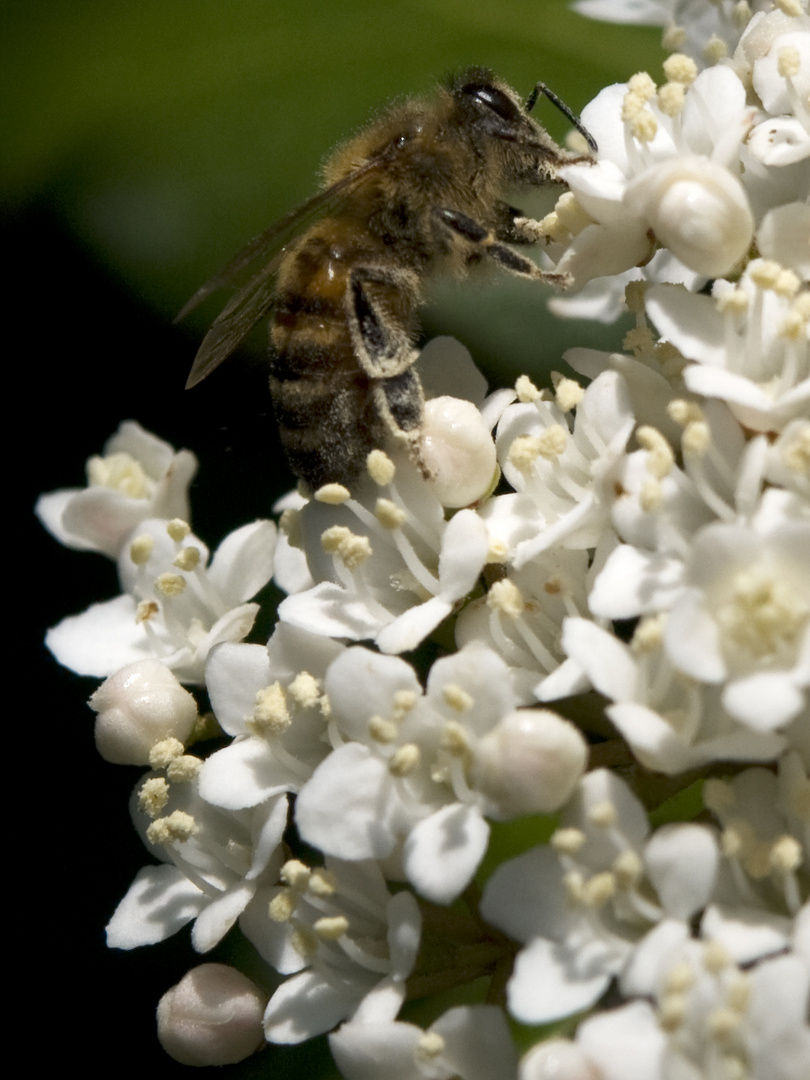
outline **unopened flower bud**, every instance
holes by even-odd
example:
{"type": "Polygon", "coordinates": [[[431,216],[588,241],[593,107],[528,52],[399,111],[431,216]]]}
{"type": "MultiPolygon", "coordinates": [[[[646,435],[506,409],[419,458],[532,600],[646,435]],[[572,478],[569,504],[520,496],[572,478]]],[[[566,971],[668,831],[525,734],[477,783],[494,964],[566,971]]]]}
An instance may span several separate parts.
{"type": "Polygon", "coordinates": [[[496,468],[496,453],[493,439],[478,409],[469,401],[443,396],[426,401],[420,456],[433,475],[430,482],[432,490],[443,506],[453,508],[468,506],[487,494],[491,488],[496,468]]]}
{"type": "Polygon", "coordinates": [[[749,249],[753,237],[754,222],[745,192],[737,178],[722,166],[705,158],[675,158],[648,170],[627,186],[625,201],[647,219],[659,242],[691,269],[708,277],[720,277],[729,273],[749,249]]]}
{"type": "Polygon", "coordinates": [[[597,1080],[601,1073],[577,1044],[567,1039],[559,1038],[552,1038],[536,1045],[525,1054],[519,1065],[518,1072],[518,1080],[597,1080]]]}
{"type": "Polygon", "coordinates": [[[509,714],[477,744],[471,768],[471,783],[493,803],[493,816],[506,819],[527,814],[548,813],[560,807],[569,797],[585,769],[587,758],[587,746],[579,731],[569,722],[549,710],[525,709],[509,714]]]}
{"type": "Polygon", "coordinates": [[[170,670],[158,660],[146,659],[126,666],[105,680],[89,700],[89,705],[97,714],[95,730],[96,746],[102,757],[110,763],[148,765],[151,746],[171,736],[184,744],[192,732],[197,716],[196,704],[191,694],[183,688],[170,670]]]}
{"type": "Polygon", "coordinates": [[[179,983],[164,994],[157,1008],[158,1038],[165,1051],[175,1060],[185,1065],[198,1066],[216,1066],[235,1063],[245,1059],[264,1045],[262,1020],[268,997],[245,975],[227,965],[210,963],[198,966],[187,973],[179,983]]]}

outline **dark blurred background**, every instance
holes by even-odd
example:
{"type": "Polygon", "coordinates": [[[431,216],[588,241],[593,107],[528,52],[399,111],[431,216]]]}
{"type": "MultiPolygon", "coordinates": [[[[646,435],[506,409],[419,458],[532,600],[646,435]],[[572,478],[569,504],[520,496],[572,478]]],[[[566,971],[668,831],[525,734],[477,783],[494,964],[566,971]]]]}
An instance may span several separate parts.
{"type": "MultiPolygon", "coordinates": [[[[68,552],[41,530],[31,514],[37,493],[82,484],[84,462],[127,417],[198,455],[202,465],[192,495],[194,529],[212,548],[231,528],[269,512],[275,497],[291,485],[270,420],[261,335],[191,393],[182,389],[196,347],[222,296],[178,327],[171,320],[186,299],[252,236],[314,192],[320,163],[336,142],[357,130],[390,98],[428,91],[438,76],[472,63],[485,63],[524,94],[541,78],[577,112],[605,85],[661,63],[657,32],[588,22],[569,12],[563,0],[511,0],[509,4],[460,0],[336,0],[328,5],[307,0],[5,0],[0,10],[0,175],[5,292],[7,433],[27,559],[11,590],[23,660],[6,662],[14,682],[8,745],[35,746],[45,780],[24,804],[36,826],[10,848],[21,860],[28,899],[12,932],[22,951],[18,967],[41,992],[27,999],[38,1060],[70,1058],[79,1069],[149,1068],[156,1077],[186,1072],[163,1055],[155,1039],[153,1017],[157,997],[195,963],[184,933],[171,943],[126,954],[105,950],[102,928],[146,855],[128,822],[127,796],[139,773],[101,763],[92,744],[92,717],[84,702],[97,684],[60,669],[42,645],[43,630],[65,616],[118,592],[113,564],[101,556],[68,552]]],[[[455,333],[493,380],[511,380],[524,369],[540,380],[569,344],[619,345],[622,330],[555,322],[546,314],[544,290],[496,275],[489,284],[438,285],[425,312],[425,334],[455,333]]],[[[224,1075],[327,1076],[321,1046],[270,1052],[224,1075]]],[[[545,101],[535,114],[556,138],[563,139],[568,123],[545,101]]],[[[6,868],[9,882],[19,873],[16,859],[6,868]]]]}

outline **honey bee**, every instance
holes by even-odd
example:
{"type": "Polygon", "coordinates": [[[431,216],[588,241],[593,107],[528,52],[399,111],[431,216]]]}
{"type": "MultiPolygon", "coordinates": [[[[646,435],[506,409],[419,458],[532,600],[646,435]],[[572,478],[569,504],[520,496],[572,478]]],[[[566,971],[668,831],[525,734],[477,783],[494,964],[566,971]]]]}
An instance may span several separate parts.
{"type": "Polygon", "coordinates": [[[260,258],[268,260],[226,306],[203,339],[186,385],[194,386],[227,357],[260,319],[270,315],[270,388],[282,444],[293,472],[313,491],[330,481],[350,486],[363,469],[370,449],[399,443],[420,466],[419,444],[423,409],[422,385],[413,367],[416,358],[417,314],[426,277],[435,273],[460,275],[485,259],[518,276],[564,288],[567,276],[543,270],[509,244],[531,244],[539,238],[538,224],[504,201],[506,191],[558,182],[560,166],[590,159],[564,152],[529,114],[541,93],[546,93],[595,145],[567,108],[540,83],[525,102],[486,68],[472,67],[445,82],[430,99],[414,99],[394,104],[367,128],[335,151],[325,166],[323,190],[252,242],[218,275],[191,297],[178,318],[260,258]]]}

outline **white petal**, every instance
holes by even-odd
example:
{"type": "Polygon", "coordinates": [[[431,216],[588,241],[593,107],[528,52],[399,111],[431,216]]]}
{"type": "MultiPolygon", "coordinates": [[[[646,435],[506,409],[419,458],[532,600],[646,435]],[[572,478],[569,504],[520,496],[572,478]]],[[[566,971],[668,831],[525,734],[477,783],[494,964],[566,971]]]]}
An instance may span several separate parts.
{"type": "Polygon", "coordinates": [[[612,970],[602,963],[601,950],[597,950],[592,957],[587,957],[579,942],[578,946],[536,939],[519,953],[507,990],[509,1010],[516,1019],[525,1024],[547,1023],[586,1009],[596,1002],[610,982],[612,970]]]}
{"type": "Polygon", "coordinates": [[[435,903],[448,904],[457,897],[470,882],[486,850],[490,829],[477,808],[456,803],[443,808],[422,821],[411,831],[404,845],[403,864],[408,879],[420,894],[435,903]]]}
{"type": "Polygon", "coordinates": [[[668,915],[675,918],[687,920],[707,903],[714,888],[719,860],[719,850],[716,838],[707,827],[689,824],[672,824],[661,828],[650,838],[645,848],[644,859],[649,876],[668,915]]]}
{"type": "Polygon", "coordinates": [[[271,998],[264,1016],[265,1037],[271,1043],[296,1044],[328,1031],[352,1014],[357,1001],[357,994],[352,992],[354,988],[339,984],[333,985],[315,972],[305,971],[287,979],[275,992],[271,998]]]}
{"type": "Polygon", "coordinates": [[[419,948],[422,924],[421,914],[415,898],[410,892],[403,890],[395,895],[387,904],[386,915],[388,922],[388,943],[392,974],[396,979],[403,980],[412,973],[419,948]]]}
{"type": "Polygon", "coordinates": [[[244,881],[221,896],[207,904],[196,919],[192,932],[192,944],[196,951],[202,953],[206,952],[218,944],[235,923],[255,893],[255,882],[244,881]]]}
{"type": "Polygon", "coordinates": [[[657,552],[647,552],[623,543],[612,552],[596,578],[588,600],[590,610],[598,618],[620,619],[668,609],[682,587],[683,573],[683,560],[657,552]]]}
{"type": "Polygon", "coordinates": [[[350,596],[345,589],[331,582],[325,581],[304,592],[289,596],[279,605],[278,612],[279,618],[294,626],[313,633],[355,641],[373,638],[380,628],[380,620],[377,614],[372,614],[362,601],[350,596]]]}
{"type": "Polygon", "coordinates": [[[654,996],[659,986],[662,969],[671,953],[690,939],[689,927],[687,923],[677,919],[663,919],[638,942],[620,980],[622,993],[626,996],[654,996]]]}
{"type": "Polygon", "coordinates": [[[213,557],[209,569],[209,577],[229,603],[236,604],[249,600],[271,579],[273,571],[273,558],[276,540],[276,527],[273,522],[260,520],[241,527],[228,535],[220,545],[213,557]]]}
{"type": "Polygon", "coordinates": [[[452,1073],[465,1080],[513,1080],[516,1074],[517,1056],[509,1027],[502,1009],[493,1005],[457,1006],[448,1010],[429,1029],[441,1036],[446,1043],[440,1059],[452,1073]]]}
{"type": "Polygon", "coordinates": [[[664,1075],[664,1058],[667,1048],[667,1037],[660,1027],[650,1004],[644,1001],[636,1001],[617,1009],[607,1010],[585,1020],[577,1030],[577,1043],[597,1065],[600,1080],[660,1080],[664,1075]]]}
{"type": "Polygon", "coordinates": [[[370,1023],[348,1022],[329,1036],[330,1048],[341,1074],[348,1080],[416,1080],[415,1055],[424,1033],[420,1027],[402,1022],[390,1023],[370,1023]]]}
{"type": "Polygon", "coordinates": [[[376,638],[376,644],[382,652],[389,655],[397,654],[415,649],[453,610],[454,602],[438,595],[423,603],[409,609],[382,629],[376,638]]]}
{"type": "Polygon", "coordinates": [[[45,642],[59,663],[80,675],[107,677],[128,664],[154,656],[142,626],[136,623],[136,604],[131,596],[123,594],[108,601],[92,605],[81,614],[68,617],[47,632],[45,642]]]}
{"type": "Polygon", "coordinates": [[[199,788],[202,798],[216,806],[232,810],[238,810],[257,805],[269,797],[283,791],[295,791],[302,780],[292,776],[288,766],[279,762],[274,758],[271,748],[261,739],[248,737],[236,740],[204,761],[199,777],[199,788]]]}
{"type": "Polygon", "coordinates": [[[792,924],[791,920],[775,913],[749,907],[733,908],[727,905],[712,904],[706,910],[701,923],[701,932],[704,937],[716,940],[725,946],[737,964],[745,964],[781,950],[788,944],[792,924]]]}
{"type": "Polygon", "coordinates": [[[635,696],[637,679],[635,662],[626,646],[613,636],[588,620],[569,617],[563,624],[563,647],[570,658],[584,670],[594,687],[607,697],[616,700],[631,700],[635,696]]]}
{"type": "Polygon", "coordinates": [[[564,935],[570,924],[560,862],[555,852],[544,844],[501,864],[490,877],[484,888],[480,911],[487,921],[518,941],[527,942],[536,937],[558,938],[564,935]]]}
{"type": "Polygon", "coordinates": [[[208,902],[208,897],[173,865],[146,866],[139,871],[130,888],[116,909],[106,929],[108,947],[128,949],[165,940],[198,915],[208,902]]]}
{"type": "Polygon", "coordinates": [[[765,672],[730,681],[724,688],[721,701],[728,712],[745,725],[756,731],[769,732],[785,725],[802,711],[804,704],[804,695],[785,672],[765,672]]]}

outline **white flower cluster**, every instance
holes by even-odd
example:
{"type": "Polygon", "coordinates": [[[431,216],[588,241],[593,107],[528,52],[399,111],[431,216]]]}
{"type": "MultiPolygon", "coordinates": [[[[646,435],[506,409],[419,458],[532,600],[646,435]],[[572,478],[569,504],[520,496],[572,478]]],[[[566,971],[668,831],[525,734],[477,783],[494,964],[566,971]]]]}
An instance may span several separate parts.
{"type": "Polygon", "coordinates": [[[355,490],[333,485],[282,499],[280,529],[261,521],[232,532],[213,557],[189,529],[186,493],[196,462],[128,422],[89,466],[89,489],[42,497],[39,516],[60,540],[117,558],[122,594],[54,627],[47,642],[59,661],[80,673],[108,677],[93,696],[99,750],[109,760],[150,766],[133,797],[133,817],[158,865],[143,868],[109,922],[108,943],[122,949],[161,941],[191,921],[194,948],[206,953],[236,924],[266,967],[265,994],[229,968],[208,964],[166,996],[159,1012],[161,1042],[181,1061],[216,1064],[240,1059],[262,1041],[294,1043],[328,1031],[336,1064],[349,1080],[459,1077],[463,1080],[805,1079],[810,1073],[810,92],[810,18],[799,0],[760,5],[596,1],[578,6],[621,19],[646,11],[689,53],[673,53],[660,88],[645,74],[603,91],[582,116],[601,149],[595,163],[566,169],[569,190],[543,225],[556,266],[574,278],[580,297],[554,303],[608,320],[624,307],[636,316],[622,354],[575,348],[564,357],[583,381],[557,375],[547,390],[525,378],[491,396],[459,344],[438,338],[421,359],[443,373],[428,402],[423,445],[434,476],[427,481],[407,458],[375,450],[355,490]],[[405,1000],[482,981],[481,1003],[450,1007],[425,1030],[398,1018],[405,1000]],[[258,607],[249,601],[272,576],[286,594],[268,645],[245,643],[258,607]],[[566,1023],[519,1058],[506,1017],[525,1025],[566,1023]],[[181,684],[205,688],[215,719],[198,717],[196,700],[181,684]],[[302,840],[324,856],[313,865],[291,844],[302,840]]]}

